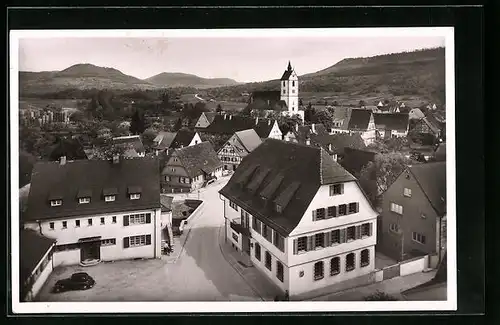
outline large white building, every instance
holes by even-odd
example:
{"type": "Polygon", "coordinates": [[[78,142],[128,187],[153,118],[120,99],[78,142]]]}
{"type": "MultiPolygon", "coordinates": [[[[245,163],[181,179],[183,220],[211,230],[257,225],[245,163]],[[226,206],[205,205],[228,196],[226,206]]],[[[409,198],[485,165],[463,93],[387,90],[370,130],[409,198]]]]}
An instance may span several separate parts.
{"type": "Polygon", "coordinates": [[[304,122],[304,111],[299,109],[299,84],[298,77],[296,73],[289,62],[288,65],[287,70],[285,70],[280,80],[281,84],[281,100],[285,102],[288,109],[287,111],[283,111],[282,114],[291,116],[295,115],[299,115],[304,122]]]}
{"type": "Polygon", "coordinates": [[[290,297],[300,295],[345,281],[369,274],[374,271],[375,261],[376,227],[377,214],[361,189],[355,177],[344,169],[322,148],[271,139],[267,140],[245,157],[225,187],[220,190],[221,198],[224,202],[224,212],[227,240],[240,250],[249,255],[253,264],[278,286],[283,292],[288,291],[290,297]]]}
{"type": "Polygon", "coordinates": [[[115,157],[112,161],[100,160],[87,160],[67,161],[63,156],[59,162],[40,162],[35,165],[32,174],[31,185],[26,213],[21,218],[25,229],[35,230],[41,235],[56,241],[53,256],[53,266],[75,264],[88,265],[103,261],[138,258],[161,258],[161,226],[160,183],[158,159],[144,158],[122,159],[115,157]]]}

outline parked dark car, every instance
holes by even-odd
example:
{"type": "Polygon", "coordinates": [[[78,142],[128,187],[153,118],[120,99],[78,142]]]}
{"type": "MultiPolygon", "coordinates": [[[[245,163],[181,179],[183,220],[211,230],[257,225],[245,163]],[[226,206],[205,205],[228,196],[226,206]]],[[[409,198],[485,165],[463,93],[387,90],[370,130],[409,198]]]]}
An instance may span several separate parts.
{"type": "Polygon", "coordinates": [[[62,279],[57,281],[53,289],[55,293],[74,290],[86,290],[91,288],[96,284],[95,280],[91,276],[84,272],[80,272],[72,274],[70,278],[62,279]]]}

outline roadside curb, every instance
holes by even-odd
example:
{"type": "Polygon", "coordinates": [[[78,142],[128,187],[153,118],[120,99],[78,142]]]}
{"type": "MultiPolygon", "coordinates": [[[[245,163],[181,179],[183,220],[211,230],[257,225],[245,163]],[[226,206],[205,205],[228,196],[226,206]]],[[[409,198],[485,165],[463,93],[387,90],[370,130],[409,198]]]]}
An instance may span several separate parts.
{"type": "Polygon", "coordinates": [[[223,225],[219,227],[218,236],[218,243],[221,253],[221,254],[228,264],[241,276],[244,281],[250,288],[262,301],[266,301],[266,300],[251,283],[247,280],[243,274],[235,265],[237,262],[235,263],[230,261],[228,256],[224,253],[224,250],[222,246],[225,243],[220,239],[224,237],[220,234],[223,234],[224,230],[224,225],[223,225]]]}

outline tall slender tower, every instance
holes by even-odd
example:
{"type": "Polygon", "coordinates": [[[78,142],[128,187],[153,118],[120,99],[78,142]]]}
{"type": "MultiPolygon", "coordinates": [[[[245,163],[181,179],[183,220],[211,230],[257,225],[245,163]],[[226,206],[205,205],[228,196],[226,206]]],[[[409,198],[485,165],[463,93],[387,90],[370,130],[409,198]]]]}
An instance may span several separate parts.
{"type": "Polygon", "coordinates": [[[288,66],[280,80],[281,84],[281,100],[285,101],[288,108],[288,112],[294,114],[298,113],[298,93],[299,89],[298,84],[298,78],[289,61],[288,66]]]}

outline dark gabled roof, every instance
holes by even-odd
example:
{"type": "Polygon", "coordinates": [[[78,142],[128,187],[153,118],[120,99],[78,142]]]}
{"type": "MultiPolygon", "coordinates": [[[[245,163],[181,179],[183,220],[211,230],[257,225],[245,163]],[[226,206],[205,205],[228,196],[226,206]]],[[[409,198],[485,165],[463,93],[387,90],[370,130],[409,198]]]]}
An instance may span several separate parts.
{"type": "Polygon", "coordinates": [[[427,125],[431,130],[433,132],[437,134],[440,130],[436,123],[430,118],[427,116],[420,120],[421,121],[427,125]]]}
{"type": "Polygon", "coordinates": [[[370,162],[375,160],[376,152],[369,151],[356,149],[348,147],[344,147],[344,154],[341,163],[342,166],[351,173],[355,175],[359,175],[363,167],[364,167],[370,162]]]}
{"type": "Polygon", "coordinates": [[[177,134],[174,132],[172,132],[160,131],[154,140],[155,144],[154,149],[160,150],[164,150],[170,148],[171,145],[175,138],[177,134]]]}
{"type": "Polygon", "coordinates": [[[55,161],[59,160],[61,156],[66,156],[66,160],[71,160],[88,159],[88,158],[82,145],[79,140],[75,138],[69,139],[62,138],[55,144],[50,148],[49,161],[55,161]]]}
{"type": "Polygon", "coordinates": [[[260,100],[267,101],[267,100],[271,101],[276,102],[280,101],[281,96],[281,92],[279,90],[275,91],[256,91],[252,92],[252,100],[260,100]]]}
{"type": "Polygon", "coordinates": [[[348,128],[350,130],[367,130],[370,119],[373,113],[369,110],[361,109],[352,109],[349,121],[348,128]]]}
{"type": "Polygon", "coordinates": [[[217,114],[216,112],[204,112],[201,114],[204,114],[210,124],[212,122],[217,114]]]}
{"type": "Polygon", "coordinates": [[[179,148],[188,146],[193,139],[196,133],[195,131],[192,131],[188,129],[180,129],[176,134],[176,135],[170,146],[172,148],[179,148]]]}
{"type": "Polygon", "coordinates": [[[119,163],[115,164],[111,161],[101,160],[83,160],[69,161],[62,165],[56,162],[38,162],[33,169],[27,210],[23,218],[27,221],[101,213],[107,213],[143,209],[158,208],[160,204],[159,194],[160,188],[159,164],[157,158],[136,158],[132,159],[121,159],[119,163]],[[130,200],[127,193],[129,186],[142,188],[141,198],[137,200],[130,200]],[[79,204],[77,195],[80,190],[91,191],[91,203],[79,204]],[[104,202],[103,192],[111,188],[117,190],[115,201],[111,202],[104,202]],[[62,206],[51,207],[49,199],[56,196],[63,200],[62,206]]]}
{"type": "Polygon", "coordinates": [[[172,207],[173,197],[162,194],[160,196],[161,207],[161,211],[164,212],[168,212],[172,211],[172,207]]]}
{"type": "MultiPolygon", "coordinates": [[[[360,134],[354,133],[356,134],[339,133],[337,134],[329,135],[327,144],[331,144],[331,152],[336,154],[343,155],[346,148],[361,149],[367,148],[360,134]]],[[[326,145],[326,139],[325,142],[326,145]]]]}
{"type": "Polygon", "coordinates": [[[235,133],[235,134],[242,146],[247,152],[251,152],[252,151],[258,146],[262,143],[262,140],[254,129],[249,129],[247,130],[239,131],[235,133]]]}
{"type": "Polygon", "coordinates": [[[25,282],[34,270],[48,251],[54,244],[55,240],[43,236],[33,230],[23,229],[20,232],[20,249],[19,253],[20,263],[20,276],[21,284],[25,282]]]}
{"type": "Polygon", "coordinates": [[[377,129],[393,130],[400,131],[404,131],[408,129],[409,119],[409,113],[373,113],[374,119],[377,129]]]}
{"type": "Polygon", "coordinates": [[[415,179],[433,207],[439,216],[443,216],[446,212],[446,162],[428,162],[430,163],[418,164],[407,167],[415,179]]]}
{"type": "Polygon", "coordinates": [[[296,227],[317,191],[322,184],[330,184],[341,182],[355,181],[356,179],[331,158],[325,151],[320,148],[272,139],[266,139],[261,145],[244,158],[227,184],[219,191],[222,195],[235,202],[252,215],[257,215],[262,221],[275,229],[281,234],[286,236],[296,227]],[[283,212],[278,214],[273,207],[273,202],[282,206],[283,212]],[[248,190],[249,186],[255,188],[254,192],[248,190]],[[268,200],[263,200],[263,196],[268,200]]]}
{"type": "Polygon", "coordinates": [[[126,148],[135,150],[138,154],[139,153],[145,152],[145,149],[139,135],[135,135],[133,136],[129,136],[117,137],[113,138],[113,144],[115,145],[122,146],[126,148]]]}
{"type": "Polygon", "coordinates": [[[435,152],[435,156],[434,158],[438,161],[446,161],[446,143],[440,143],[438,147],[437,147],[435,152]]]}
{"type": "Polygon", "coordinates": [[[336,129],[348,130],[349,121],[351,117],[351,114],[353,109],[349,107],[335,107],[332,112],[332,121],[335,122],[341,122],[343,123],[339,126],[335,126],[336,129]]]}
{"type": "Polygon", "coordinates": [[[288,80],[291,75],[293,72],[293,70],[291,66],[291,65],[290,61],[287,68],[287,70],[285,70],[280,80],[282,81],[284,80],[288,80]]]}
{"type": "MultiPolygon", "coordinates": [[[[178,149],[172,155],[177,157],[189,176],[192,178],[202,174],[202,172],[209,174],[223,165],[209,141],[198,144],[178,149]]],[[[167,165],[164,170],[168,168],[168,163],[167,165]]]]}
{"type": "Polygon", "coordinates": [[[273,127],[276,121],[271,119],[265,119],[259,118],[258,122],[253,127],[253,128],[256,132],[260,138],[267,138],[273,127]]]}
{"type": "Polygon", "coordinates": [[[216,115],[212,123],[208,127],[203,130],[203,132],[215,134],[228,134],[232,135],[236,132],[244,130],[253,128],[254,124],[254,119],[249,117],[234,115],[225,114],[223,115],[216,115]]]}

